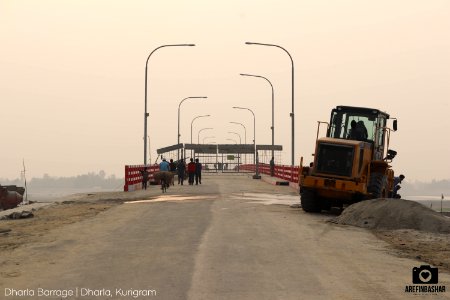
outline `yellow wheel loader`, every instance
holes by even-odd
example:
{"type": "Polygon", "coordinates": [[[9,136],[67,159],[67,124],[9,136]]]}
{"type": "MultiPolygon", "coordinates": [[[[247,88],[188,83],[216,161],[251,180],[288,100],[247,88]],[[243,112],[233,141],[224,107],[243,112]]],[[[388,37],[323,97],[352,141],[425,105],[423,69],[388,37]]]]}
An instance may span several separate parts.
{"type": "Polygon", "coordinates": [[[396,151],[389,149],[390,132],[397,130],[397,121],[394,117],[392,124],[392,129],[387,125],[390,118],[388,114],[377,109],[346,106],[338,106],[332,110],[329,122],[318,122],[314,161],[307,166],[303,166],[303,158],[301,159],[299,171],[299,181],[301,205],[305,212],[319,212],[323,209],[328,209],[358,202],[362,200],[377,198],[387,198],[392,196],[394,173],[389,164],[396,155],[396,151]],[[319,138],[320,126],[327,123],[326,137],[319,138]]]}

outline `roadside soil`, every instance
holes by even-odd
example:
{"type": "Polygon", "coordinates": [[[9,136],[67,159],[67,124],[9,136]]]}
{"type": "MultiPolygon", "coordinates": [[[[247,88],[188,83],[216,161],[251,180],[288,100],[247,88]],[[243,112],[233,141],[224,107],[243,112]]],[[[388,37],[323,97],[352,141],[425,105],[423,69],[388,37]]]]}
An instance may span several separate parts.
{"type": "Polygon", "coordinates": [[[405,257],[419,260],[438,267],[442,270],[450,272],[450,218],[444,214],[441,214],[417,202],[401,199],[396,200],[388,199],[374,199],[357,203],[350,206],[343,211],[341,215],[330,221],[331,222],[344,225],[351,225],[368,229],[372,231],[376,237],[387,242],[390,246],[391,252],[401,257],[405,257]]]}
{"type": "Polygon", "coordinates": [[[89,218],[96,216],[97,214],[119,204],[117,203],[100,203],[78,202],[70,202],[66,203],[58,203],[38,210],[33,212],[34,217],[24,219],[4,220],[0,220],[0,257],[3,251],[10,251],[23,245],[35,242],[42,238],[48,231],[89,218]]]}
{"type": "Polygon", "coordinates": [[[375,236],[389,244],[390,246],[391,253],[401,257],[416,259],[428,264],[439,267],[439,271],[444,271],[450,274],[450,235],[448,234],[431,233],[414,230],[389,230],[378,231],[374,231],[375,236]]]}
{"type": "MultiPolygon", "coordinates": [[[[123,203],[125,201],[137,200],[150,198],[161,193],[158,188],[151,191],[137,191],[132,193],[122,192],[80,193],[63,197],[58,201],[37,210],[32,211],[33,217],[29,218],[9,220],[0,220],[0,257],[3,251],[10,251],[24,244],[29,244],[38,241],[50,231],[77,222],[94,217],[98,214],[123,203]]],[[[27,212],[27,206],[23,206],[23,210],[27,212]]]]}

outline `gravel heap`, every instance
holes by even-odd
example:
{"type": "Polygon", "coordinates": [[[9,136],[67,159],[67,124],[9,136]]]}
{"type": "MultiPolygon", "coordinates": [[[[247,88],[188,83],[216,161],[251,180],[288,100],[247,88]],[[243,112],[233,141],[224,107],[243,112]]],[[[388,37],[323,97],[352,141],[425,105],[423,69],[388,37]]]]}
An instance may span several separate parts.
{"type": "Polygon", "coordinates": [[[340,216],[331,221],[338,224],[349,225],[372,229],[390,230],[405,229],[411,229],[435,233],[450,233],[450,218],[446,217],[435,211],[417,202],[400,199],[374,199],[360,202],[347,207],[340,216]]]}

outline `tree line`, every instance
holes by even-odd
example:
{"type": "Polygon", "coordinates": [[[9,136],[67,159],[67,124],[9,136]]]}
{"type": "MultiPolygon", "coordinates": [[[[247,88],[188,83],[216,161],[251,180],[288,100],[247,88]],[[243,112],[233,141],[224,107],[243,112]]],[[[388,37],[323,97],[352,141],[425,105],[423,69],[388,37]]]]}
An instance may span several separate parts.
{"type": "MultiPolygon", "coordinates": [[[[29,188],[90,188],[98,187],[105,190],[114,190],[121,189],[124,184],[124,178],[118,178],[114,175],[106,176],[105,172],[102,170],[97,173],[95,172],[89,172],[85,174],[68,177],[56,177],[45,174],[40,178],[35,177],[28,181],[27,184],[29,188]]],[[[411,182],[404,181],[401,186],[400,194],[404,195],[419,196],[439,196],[443,193],[446,199],[450,199],[450,179],[445,179],[443,180],[433,180],[430,182],[415,181],[411,182]]],[[[0,178],[0,185],[11,185],[24,186],[24,179],[16,179],[12,180],[0,178]]]]}
{"type": "Polygon", "coordinates": [[[439,196],[444,195],[446,199],[450,199],[450,182],[449,178],[444,180],[433,180],[430,182],[423,182],[419,181],[409,182],[402,182],[401,187],[400,194],[404,195],[419,196],[439,196]]]}
{"type": "MultiPolygon", "coordinates": [[[[50,176],[49,174],[45,174],[40,178],[34,177],[30,180],[27,180],[27,187],[31,189],[32,188],[91,188],[97,187],[108,190],[108,189],[115,190],[124,186],[124,178],[118,178],[114,175],[106,176],[105,172],[102,170],[97,173],[95,172],[89,172],[85,174],[68,177],[60,177],[50,176]]],[[[24,179],[19,179],[10,180],[8,179],[0,179],[0,185],[11,185],[24,186],[24,179]]]]}

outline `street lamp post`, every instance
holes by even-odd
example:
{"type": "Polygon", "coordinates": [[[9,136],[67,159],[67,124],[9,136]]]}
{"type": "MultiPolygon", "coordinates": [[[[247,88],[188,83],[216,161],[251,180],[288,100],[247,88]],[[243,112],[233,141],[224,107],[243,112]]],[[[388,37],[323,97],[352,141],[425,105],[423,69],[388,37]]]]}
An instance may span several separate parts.
{"type": "Polygon", "coordinates": [[[295,134],[294,110],[294,63],[291,54],[284,48],[278,45],[272,44],[259,43],[251,42],[247,42],[244,44],[250,45],[254,45],[269,46],[276,47],[281,49],[287,53],[291,61],[291,88],[292,100],[292,104],[291,115],[290,113],[292,123],[291,128],[292,135],[291,138],[291,144],[292,142],[291,151],[291,166],[294,166],[294,162],[295,134]]]}
{"type": "Polygon", "coordinates": [[[147,89],[148,91],[147,85],[148,79],[147,81],[148,73],[148,63],[151,56],[156,50],[166,47],[187,46],[195,46],[195,44],[172,44],[168,45],[162,45],[154,49],[148,56],[146,61],[145,72],[145,101],[144,122],[144,165],[147,164],[147,119],[149,115],[147,111],[147,89]]]}
{"type": "MultiPolygon", "coordinates": [[[[239,173],[240,167],[240,163],[241,155],[242,154],[238,153],[238,162],[237,169],[239,173]]],[[[231,132],[229,131],[228,133],[234,134],[238,136],[239,138],[239,144],[241,144],[241,138],[240,134],[239,134],[235,132],[231,132]]]]}
{"type": "MultiPolygon", "coordinates": [[[[178,127],[177,144],[181,143],[180,142],[180,136],[181,138],[180,131],[180,111],[181,105],[185,100],[192,99],[205,99],[208,97],[204,96],[192,96],[194,97],[190,97],[184,98],[184,99],[180,101],[178,108],[178,127]]],[[[177,158],[179,161],[179,149],[177,152],[177,158]]]]}
{"type": "Polygon", "coordinates": [[[203,128],[199,130],[198,133],[198,140],[197,144],[199,144],[200,136],[200,132],[206,130],[210,130],[214,128],[203,128]]]}
{"type": "Polygon", "coordinates": [[[241,124],[243,123],[235,122],[229,122],[229,123],[241,125],[244,129],[244,142],[246,145],[246,129],[245,125],[241,124]]]}
{"type": "Polygon", "coordinates": [[[274,157],[274,118],[274,89],[272,84],[270,80],[263,76],[258,75],[246,74],[242,74],[242,73],[239,75],[244,76],[260,78],[264,79],[270,84],[272,93],[272,124],[271,128],[272,134],[272,157],[274,157]]]}
{"type": "MultiPolygon", "coordinates": [[[[235,122],[231,122],[229,123],[241,125],[244,129],[244,141],[245,145],[247,144],[246,139],[246,129],[245,125],[241,124],[243,123],[235,122]]],[[[244,164],[246,164],[246,160],[247,154],[244,154],[244,164]]]]}
{"type": "MultiPolygon", "coordinates": [[[[250,111],[252,113],[254,120],[254,132],[253,139],[254,149],[254,153],[256,153],[256,142],[255,139],[256,139],[255,135],[256,129],[255,131],[256,125],[256,120],[254,112],[250,109],[249,108],[239,107],[232,107],[235,109],[241,109],[250,111]]],[[[254,165],[256,162],[256,154],[254,156],[254,165]]]]}
{"type": "Polygon", "coordinates": [[[229,131],[228,133],[234,134],[238,136],[239,138],[239,144],[241,144],[241,138],[240,134],[235,132],[231,132],[229,131]]]}
{"type": "MultiPolygon", "coordinates": [[[[197,119],[203,117],[208,117],[211,115],[207,114],[209,115],[202,115],[194,117],[191,122],[191,145],[193,141],[192,140],[193,126],[193,122],[197,119]]],[[[192,149],[191,151],[191,158],[192,156],[192,149]]]]}
{"type": "Polygon", "coordinates": [[[254,120],[254,134],[253,138],[254,148],[254,159],[255,171],[255,175],[252,177],[255,179],[259,179],[261,178],[258,173],[258,168],[256,158],[257,154],[256,149],[256,134],[255,136],[256,130],[256,118],[254,113],[251,109],[242,107],[232,107],[235,109],[241,109],[250,111],[252,113],[254,120]]]}

